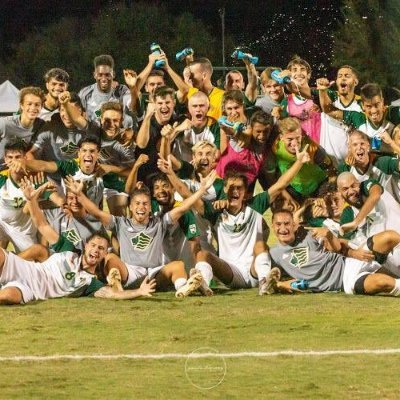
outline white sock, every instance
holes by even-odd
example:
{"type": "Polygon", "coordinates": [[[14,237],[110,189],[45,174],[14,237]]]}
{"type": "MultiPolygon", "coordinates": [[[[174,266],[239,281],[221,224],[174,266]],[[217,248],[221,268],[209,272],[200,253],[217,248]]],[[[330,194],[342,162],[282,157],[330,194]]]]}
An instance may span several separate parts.
{"type": "Polygon", "coordinates": [[[200,272],[203,277],[203,278],[207,285],[210,285],[210,283],[213,277],[213,273],[212,268],[210,264],[204,261],[199,261],[201,262],[196,263],[195,268],[196,269],[200,272]]]}
{"type": "Polygon", "coordinates": [[[395,286],[391,292],[389,294],[396,297],[400,296],[400,279],[395,279],[395,286]]]}
{"type": "Polygon", "coordinates": [[[254,264],[255,270],[257,274],[259,282],[260,281],[268,276],[271,270],[271,259],[269,253],[265,252],[263,252],[256,256],[254,264]]]}
{"type": "Polygon", "coordinates": [[[186,284],[187,280],[186,278],[177,278],[174,283],[175,289],[178,290],[186,284]]]}

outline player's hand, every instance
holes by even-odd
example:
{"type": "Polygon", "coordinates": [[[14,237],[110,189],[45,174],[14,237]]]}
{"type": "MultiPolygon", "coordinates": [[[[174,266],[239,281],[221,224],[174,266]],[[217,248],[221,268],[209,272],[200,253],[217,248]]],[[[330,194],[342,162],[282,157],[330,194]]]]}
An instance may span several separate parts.
{"type": "Polygon", "coordinates": [[[309,144],[306,144],[301,152],[300,153],[298,148],[296,148],[296,157],[299,162],[303,164],[310,162],[311,159],[309,154],[307,150],[308,150],[309,144]]]}
{"type": "Polygon", "coordinates": [[[316,239],[319,240],[317,239],[327,240],[332,239],[333,235],[331,231],[327,228],[323,227],[305,227],[306,230],[310,231],[311,235],[316,239]]]}
{"type": "Polygon", "coordinates": [[[149,101],[147,105],[146,113],[146,117],[150,117],[153,116],[156,110],[156,106],[154,102],[153,101],[149,101]]]}
{"type": "Polygon", "coordinates": [[[152,295],[156,290],[156,281],[155,279],[151,279],[151,280],[147,277],[146,277],[141,284],[138,290],[139,291],[141,296],[146,297],[152,297],[152,295]]]}
{"type": "Polygon", "coordinates": [[[161,130],[161,135],[170,139],[175,135],[175,130],[178,124],[178,122],[176,122],[171,126],[170,124],[164,125],[162,129],[161,130]]]}
{"type": "Polygon", "coordinates": [[[173,173],[172,160],[169,154],[166,161],[163,157],[159,154],[158,153],[159,157],[157,161],[157,166],[160,170],[162,172],[168,175],[169,175],[173,173]]]}
{"type": "Polygon", "coordinates": [[[68,175],[68,176],[64,178],[64,182],[67,189],[76,195],[80,195],[83,191],[84,184],[83,181],[79,180],[74,180],[72,176],[70,175],[68,175]]]}
{"type": "Polygon", "coordinates": [[[14,160],[9,163],[6,163],[7,167],[12,171],[16,173],[22,173],[26,174],[30,171],[29,170],[26,165],[26,163],[24,159],[19,159],[21,160],[14,160]]]}
{"type": "Polygon", "coordinates": [[[204,177],[200,176],[200,190],[206,191],[207,190],[211,187],[215,180],[216,180],[217,176],[216,170],[212,170],[207,176],[203,178],[204,177]]]}
{"type": "Polygon", "coordinates": [[[356,223],[356,222],[353,221],[342,225],[341,224],[340,231],[340,235],[342,235],[342,237],[345,233],[354,231],[356,230],[358,226],[356,223]]]}
{"type": "Polygon", "coordinates": [[[125,147],[130,147],[134,146],[135,142],[135,136],[133,131],[132,128],[128,128],[126,129],[122,129],[118,137],[118,140],[121,145],[125,147]]]}
{"type": "Polygon", "coordinates": [[[374,255],[370,250],[366,250],[361,247],[357,248],[359,249],[349,249],[348,256],[362,261],[369,262],[376,260],[374,255]]]}
{"type": "Polygon", "coordinates": [[[380,133],[380,137],[383,142],[389,145],[393,143],[393,140],[390,135],[385,129],[384,131],[380,133]]]}
{"type": "Polygon", "coordinates": [[[134,166],[137,168],[141,167],[143,165],[149,161],[149,156],[146,154],[140,154],[136,161],[135,160],[134,166]]]}
{"type": "Polygon", "coordinates": [[[71,96],[69,91],[62,91],[64,92],[60,93],[58,97],[59,103],[64,105],[70,101],[71,100],[71,96]]]}
{"type": "Polygon", "coordinates": [[[217,210],[222,210],[227,209],[229,205],[229,201],[225,199],[221,199],[223,200],[217,200],[212,203],[214,209],[217,210]]]}
{"type": "Polygon", "coordinates": [[[137,74],[134,70],[130,69],[123,69],[124,78],[126,85],[130,88],[128,89],[132,89],[136,86],[137,82],[137,74]]]}
{"type": "Polygon", "coordinates": [[[191,120],[186,118],[183,122],[176,127],[176,131],[178,132],[182,132],[188,130],[192,128],[192,124],[191,120]]]}
{"type": "Polygon", "coordinates": [[[328,90],[332,84],[327,78],[323,77],[324,78],[318,78],[316,81],[316,86],[317,90],[328,90]]]}
{"type": "Polygon", "coordinates": [[[281,119],[281,114],[283,110],[284,109],[280,106],[277,106],[273,107],[273,108],[271,112],[271,116],[278,120],[281,119]]]}

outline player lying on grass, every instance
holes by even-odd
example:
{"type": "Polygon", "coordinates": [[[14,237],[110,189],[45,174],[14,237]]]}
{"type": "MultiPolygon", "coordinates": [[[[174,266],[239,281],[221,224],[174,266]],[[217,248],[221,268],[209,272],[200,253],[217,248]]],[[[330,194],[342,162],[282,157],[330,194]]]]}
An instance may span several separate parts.
{"type": "MultiPolygon", "coordinates": [[[[263,213],[269,208],[270,204],[281,192],[309,159],[306,145],[302,152],[296,151],[297,160],[280,178],[277,182],[266,191],[261,193],[246,202],[247,186],[247,178],[243,174],[232,172],[226,174],[224,190],[228,199],[219,201],[220,209],[216,209],[210,202],[200,199],[194,206],[198,213],[211,221],[218,236],[219,257],[209,251],[201,250],[197,255],[197,263],[195,269],[201,273],[207,286],[214,275],[226,285],[232,288],[249,288],[258,286],[260,295],[269,294],[269,281],[271,277],[271,263],[266,244],[267,236],[266,224],[263,218],[263,213]]],[[[172,183],[179,188],[179,180],[172,170],[171,160],[170,158],[164,170],[169,176],[172,183]]],[[[203,287],[203,294],[213,294],[209,287],[203,287]]]]}
{"type": "MultiPolygon", "coordinates": [[[[57,245],[60,252],[52,256],[42,263],[27,261],[5,250],[0,250],[0,303],[5,305],[22,304],[32,301],[63,297],[72,297],[91,296],[112,299],[132,299],[143,296],[150,296],[155,290],[155,281],[146,279],[138,290],[127,290],[121,291],[117,290],[118,284],[114,287],[106,286],[97,279],[97,272],[105,258],[109,244],[108,238],[101,233],[95,233],[87,240],[82,256],[68,240],[56,233],[46,220],[38,205],[35,190],[30,186],[24,186],[24,192],[32,217],[42,235],[46,237],[50,245],[57,245]]],[[[111,278],[118,278],[112,270],[111,278]]]]}
{"type": "Polygon", "coordinates": [[[176,223],[206,191],[213,183],[216,177],[214,170],[202,182],[199,190],[176,207],[161,216],[151,217],[151,195],[147,188],[137,189],[131,195],[130,207],[131,218],[117,217],[99,209],[95,204],[86,197],[82,190],[83,184],[68,178],[66,184],[69,190],[77,195],[80,202],[90,214],[99,219],[107,229],[115,229],[120,246],[121,261],[118,257],[110,255],[110,264],[119,269],[124,287],[136,285],[146,277],[155,278],[158,290],[165,290],[174,285],[177,297],[185,297],[197,289],[202,284],[202,277],[199,273],[192,275],[188,281],[183,261],[173,261],[164,265],[163,242],[165,236],[168,232],[168,228],[176,223]]]}
{"type": "MultiPolygon", "coordinates": [[[[273,263],[281,268],[292,278],[308,281],[308,288],[313,292],[343,291],[348,294],[366,294],[371,295],[379,293],[387,293],[393,296],[400,296],[400,280],[384,274],[376,272],[382,267],[377,261],[365,262],[334,253],[326,251],[320,240],[328,240],[332,249],[339,251],[341,246],[340,241],[327,229],[319,229],[312,232],[308,232],[301,228],[298,229],[291,212],[286,210],[282,210],[274,213],[272,217],[272,226],[278,241],[277,245],[271,247],[270,252],[273,263]]],[[[276,283],[275,289],[287,292],[292,292],[289,281],[276,283]]]]}

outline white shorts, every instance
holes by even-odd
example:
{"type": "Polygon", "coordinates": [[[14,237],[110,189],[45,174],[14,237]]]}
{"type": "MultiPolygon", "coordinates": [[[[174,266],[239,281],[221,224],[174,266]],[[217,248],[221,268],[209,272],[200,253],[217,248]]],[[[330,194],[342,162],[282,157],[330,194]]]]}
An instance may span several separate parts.
{"type": "Polygon", "coordinates": [[[5,260],[0,278],[0,283],[1,289],[9,288],[10,287],[17,288],[21,291],[23,299],[20,303],[27,303],[31,301],[41,299],[40,295],[36,294],[31,284],[32,280],[37,279],[37,277],[34,273],[33,269],[29,266],[34,262],[27,261],[20,258],[14,254],[1,249],[5,254],[5,260]]]}
{"type": "Polygon", "coordinates": [[[164,265],[152,268],[147,268],[136,266],[131,265],[124,263],[128,271],[128,277],[126,282],[123,287],[126,288],[139,287],[143,280],[147,277],[152,280],[157,274],[164,266],[164,265]]]}
{"type": "Polygon", "coordinates": [[[111,198],[111,197],[118,196],[129,197],[129,195],[127,193],[123,192],[118,192],[117,190],[108,188],[104,188],[103,194],[106,199],[107,200],[111,198]]]}
{"type": "Polygon", "coordinates": [[[19,227],[15,226],[11,226],[0,220],[0,241],[11,241],[14,246],[16,252],[18,253],[25,250],[38,242],[37,239],[37,232],[35,228],[29,231],[22,231],[19,227]]]}
{"type": "Polygon", "coordinates": [[[239,268],[232,264],[227,263],[231,269],[233,274],[233,278],[230,284],[226,285],[233,289],[251,288],[258,287],[258,279],[254,278],[250,273],[250,267],[247,269],[239,268]]]}
{"type": "Polygon", "coordinates": [[[386,269],[397,277],[400,278],[400,245],[397,245],[388,256],[386,261],[382,264],[386,269]]]}
{"type": "Polygon", "coordinates": [[[370,262],[366,262],[351,258],[346,258],[345,263],[343,275],[343,291],[347,294],[354,294],[354,286],[358,279],[365,275],[373,274],[381,268],[380,264],[374,261],[370,262]]]}

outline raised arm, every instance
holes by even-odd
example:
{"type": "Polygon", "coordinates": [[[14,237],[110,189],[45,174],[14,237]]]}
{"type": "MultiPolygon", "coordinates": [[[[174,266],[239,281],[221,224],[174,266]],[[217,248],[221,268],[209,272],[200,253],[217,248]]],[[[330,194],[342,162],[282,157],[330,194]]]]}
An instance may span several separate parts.
{"type": "Polygon", "coordinates": [[[369,194],[361,208],[359,212],[353,221],[340,226],[343,233],[355,230],[369,214],[375,206],[379,200],[383,192],[382,187],[377,183],[371,186],[369,190],[369,194]]]}
{"type": "Polygon", "coordinates": [[[136,72],[130,69],[125,69],[123,70],[124,78],[125,82],[128,87],[130,91],[131,99],[130,106],[130,110],[134,113],[138,113],[139,101],[139,94],[140,94],[137,86],[138,78],[136,72]]]}
{"type": "Polygon", "coordinates": [[[177,222],[182,215],[194,206],[196,202],[201,201],[201,198],[212,185],[217,177],[216,170],[212,170],[205,178],[201,178],[201,182],[200,187],[196,192],[182,202],[180,206],[173,208],[169,213],[170,218],[173,222],[177,222]]]}
{"type": "Polygon", "coordinates": [[[39,206],[38,199],[40,196],[46,189],[49,183],[42,184],[42,186],[35,190],[28,178],[26,178],[20,182],[20,186],[27,201],[27,205],[33,222],[43,237],[48,241],[50,245],[57,243],[59,239],[59,234],[51,227],[42,211],[39,206]]]}
{"type": "Polygon", "coordinates": [[[245,90],[245,94],[248,99],[252,102],[254,102],[257,98],[257,72],[254,64],[251,63],[248,59],[249,58],[244,58],[243,60],[246,66],[247,73],[248,83],[245,90]]]}
{"type": "Polygon", "coordinates": [[[76,127],[82,130],[87,128],[88,124],[87,120],[78,109],[77,107],[70,103],[71,97],[69,92],[67,91],[63,91],[59,96],[59,102],[64,106],[66,113],[67,111],[68,116],[76,127]]]}
{"type": "Polygon", "coordinates": [[[58,168],[56,162],[52,161],[47,161],[32,159],[29,160],[25,159],[21,159],[19,160],[11,162],[9,168],[15,168],[16,172],[23,171],[27,172],[29,170],[35,172],[40,172],[53,173],[57,172],[58,168]]]}
{"type": "Polygon", "coordinates": [[[69,189],[68,190],[77,195],[78,199],[81,204],[86,210],[87,212],[99,220],[103,225],[107,226],[111,224],[112,220],[112,215],[98,208],[96,204],[91,201],[83,192],[83,182],[78,181],[74,180],[70,175],[64,179],[65,186],[69,189]]]}
{"type": "Polygon", "coordinates": [[[329,80],[325,78],[318,78],[316,82],[317,84],[317,89],[319,93],[320,104],[323,112],[328,115],[335,119],[339,120],[343,120],[344,115],[342,110],[337,109],[333,104],[328,94],[328,90],[330,86],[329,80]]]}
{"type": "Polygon", "coordinates": [[[149,158],[148,155],[142,154],[141,154],[135,162],[129,174],[125,184],[125,193],[130,194],[136,186],[137,182],[137,176],[139,168],[144,164],[148,162],[149,158]]]}
{"type": "Polygon", "coordinates": [[[178,89],[176,93],[178,101],[181,103],[185,101],[188,93],[189,91],[189,86],[171,67],[165,54],[161,53],[162,58],[165,62],[166,63],[164,68],[178,89]]]}
{"type": "Polygon", "coordinates": [[[154,103],[150,102],[149,101],[147,108],[145,116],[138,133],[136,140],[137,146],[142,149],[146,148],[148,144],[150,137],[150,131],[151,119],[155,112],[155,107],[154,103]]]}
{"type": "Polygon", "coordinates": [[[269,198],[272,203],[278,195],[287,187],[296,175],[300,170],[304,164],[310,161],[310,157],[307,151],[308,147],[308,143],[304,148],[302,152],[300,152],[296,148],[296,155],[297,159],[295,163],[280,177],[276,183],[271,186],[268,190],[269,198]]]}

